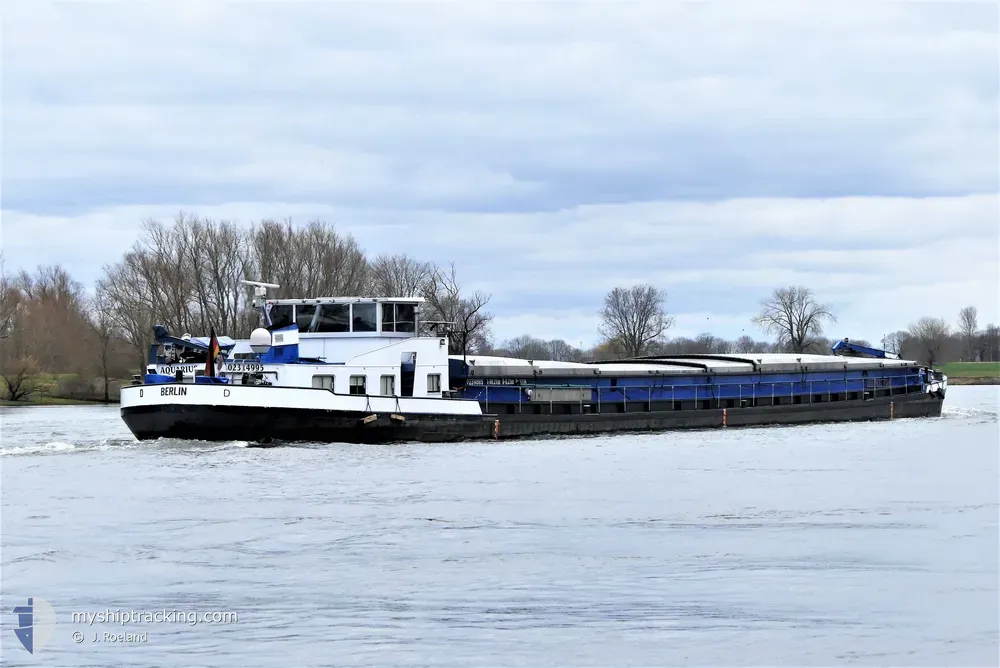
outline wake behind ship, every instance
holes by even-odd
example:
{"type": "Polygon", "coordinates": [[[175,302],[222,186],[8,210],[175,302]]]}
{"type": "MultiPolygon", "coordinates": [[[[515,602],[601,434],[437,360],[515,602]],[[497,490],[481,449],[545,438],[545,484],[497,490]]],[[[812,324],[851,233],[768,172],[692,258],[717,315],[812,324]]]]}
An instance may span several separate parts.
{"type": "Polygon", "coordinates": [[[450,356],[446,336],[421,335],[420,298],[371,298],[265,299],[265,284],[258,285],[256,302],[266,326],[255,330],[248,339],[173,337],[164,327],[155,327],[146,374],[121,391],[121,415],[137,439],[171,438],[260,442],[354,442],[443,441],[522,438],[536,436],[888,419],[940,416],[948,379],[937,371],[879,350],[840,341],[830,355],[791,354],[654,356],[593,363],[543,361],[487,356],[450,356]]]}

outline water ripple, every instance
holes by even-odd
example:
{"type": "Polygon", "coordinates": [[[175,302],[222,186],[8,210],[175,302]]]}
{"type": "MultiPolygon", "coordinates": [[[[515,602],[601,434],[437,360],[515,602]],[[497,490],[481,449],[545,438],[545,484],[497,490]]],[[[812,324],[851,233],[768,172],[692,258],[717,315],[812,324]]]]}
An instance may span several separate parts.
{"type": "MultiPolygon", "coordinates": [[[[113,408],[2,409],[2,597],[7,610],[36,595],[54,606],[59,624],[44,658],[47,666],[173,666],[766,665],[995,665],[998,649],[998,493],[997,404],[1000,388],[951,388],[942,419],[462,444],[362,446],[308,444],[261,449],[240,442],[134,441],[113,408]],[[129,648],[70,642],[68,614],[109,609],[234,611],[240,620],[230,624],[98,625],[86,631],[149,631],[148,642],[129,648]]],[[[4,614],[4,666],[41,665],[11,641],[13,616],[4,614]]]]}

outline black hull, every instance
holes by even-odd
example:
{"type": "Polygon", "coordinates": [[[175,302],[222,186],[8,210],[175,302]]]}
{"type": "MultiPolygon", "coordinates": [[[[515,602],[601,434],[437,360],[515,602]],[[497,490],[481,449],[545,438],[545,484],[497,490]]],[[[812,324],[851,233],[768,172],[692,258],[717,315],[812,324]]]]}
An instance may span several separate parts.
{"type": "Polygon", "coordinates": [[[122,408],[122,417],[137,439],[171,438],[213,441],[246,441],[258,443],[303,442],[385,443],[411,441],[434,442],[493,439],[505,440],[540,436],[662,431],[670,430],[877,420],[940,416],[944,397],[933,394],[915,393],[893,397],[808,404],[644,412],[562,415],[530,415],[524,414],[469,416],[414,414],[395,416],[380,414],[373,418],[363,413],[285,408],[264,408],[170,404],[122,408]]]}

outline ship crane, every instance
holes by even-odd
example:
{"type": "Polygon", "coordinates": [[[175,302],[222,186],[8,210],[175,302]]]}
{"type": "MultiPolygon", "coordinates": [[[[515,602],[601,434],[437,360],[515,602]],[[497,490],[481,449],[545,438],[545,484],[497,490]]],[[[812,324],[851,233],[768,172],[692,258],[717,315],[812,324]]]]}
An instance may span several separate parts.
{"type": "Polygon", "coordinates": [[[850,357],[893,359],[900,359],[899,355],[894,353],[872,347],[850,342],[847,337],[832,346],[832,351],[834,355],[850,357]]]}

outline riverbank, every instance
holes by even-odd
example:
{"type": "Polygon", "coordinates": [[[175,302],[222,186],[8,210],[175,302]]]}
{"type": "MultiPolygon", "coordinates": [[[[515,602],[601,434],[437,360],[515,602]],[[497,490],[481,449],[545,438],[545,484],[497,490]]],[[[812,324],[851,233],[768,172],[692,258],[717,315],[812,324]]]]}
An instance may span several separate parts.
{"type": "Polygon", "coordinates": [[[948,376],[948,385],[1000,385],[1000,377],[954,377],[948,376]]]}
{"type": "Polygon", "coordinates": [[[956,362],[943,364],[939,368],[948,378],[949,385],[1000,385],[1000,362],[956,362]]]}
{"type": "Polygon", "coordinates": [[[113,399],[107,403],[102,400],[91,400],[75,399],[59,397],[36,397],[29,400],[10,401],[6,400],[0,400],[0,407],[26,407],[35,406],[68,405],[115,405],[119,403],[118,399],[113,399]]]}
{"type": "Polygon", "coordinates": [[[120,400],[120,386],[131,381],[126,379],[110,379],[108,389],[108,402],[105,401],[104,380],[73,374],[38,374],[27,379],[22,386],[33,388],[28,398],[15,401],[6,400],[7,388],[1,378],[0,383],[0,406],[86,405],[118,404],[120,400]]]}

